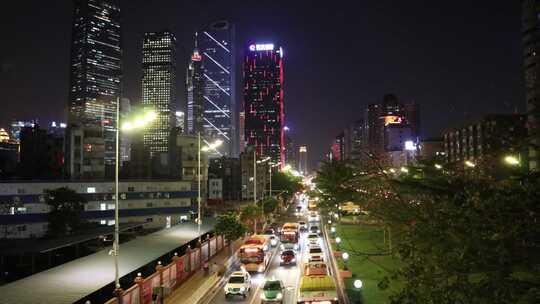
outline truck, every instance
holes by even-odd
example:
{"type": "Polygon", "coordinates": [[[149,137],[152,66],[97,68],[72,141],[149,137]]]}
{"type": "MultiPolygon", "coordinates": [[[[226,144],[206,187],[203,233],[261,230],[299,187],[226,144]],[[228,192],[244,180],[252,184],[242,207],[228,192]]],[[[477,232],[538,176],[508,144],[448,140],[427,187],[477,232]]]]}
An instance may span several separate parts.
{"type": "Polygon", "coordinates": [[[314,275],[312,276],[302,276],[300,280],[300,286],[298,295],[297,300],[297,304],[337,304],[339,303],[337,294],[337,290],[335,284],[331,276],[325,275],[314,275]]]}
{"type": "Polygon", "coordinates": [[[270,246],[268,237],[261,235],[253,235],[245,241],[243,245],[240,248],[237,255],[239,261],[241,265],[241,269],[248,272],[264,272],[269,263],[271,259],[271,251],[269,250],[270,246]]]}
{"type": "Polygon", "coordinates": [[[282,227],[280,233],[280,240],[282,244],[282,250],[289,249],[294,249],[294,250],[298,249],[299,233],[299,227],[298,223],[294,223],[290,222],[292,223],[285,223],[282,227]]]}

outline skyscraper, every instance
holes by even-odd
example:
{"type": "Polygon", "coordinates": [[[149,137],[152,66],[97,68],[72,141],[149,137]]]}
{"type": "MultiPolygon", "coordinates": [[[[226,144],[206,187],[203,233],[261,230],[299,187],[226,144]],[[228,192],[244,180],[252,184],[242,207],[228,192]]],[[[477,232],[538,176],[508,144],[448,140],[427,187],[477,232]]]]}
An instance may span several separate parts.
{"type": "Polygon", "coordinates": [[[539,18],[540,10],[540,0],[521,0],[522,8],[522,32],[524,77],[526,89],[526,102],[528,117],[528,123],[527,123],[532,140],[533,145],[529,148],[529,169],[535,171],[539,170],[539,162],[540,152],[533,147],[540,142],[540,22],[539,18]]]}
{"type": "MultiPolygon", "coordinates": [[[[225,143],[218,149],[220,154],[227,156],[234,156],[238,155],[239,144],[237,139],[236,122],[237,118],[235,81],[236,77],[235,48],[234,44],[235,36],[234,26],[227,21],[216,21],[203,28],[196,37],[199,52],[202,58],[204,86],[203,91],[203,126],[204,132],[203,136],[205,141],[211,142],[218,139],[222,140],[225,143]]],[[[209,156],[220,156],[216,153],[209,156]]]]}
{"type": "MultiPolygon", "coordinates": [[[[203,69],[202,56],[201,56],[197,46],[197,38],[195,38],[195,47],[191,55],[188,67],[186,83],[187,95],[187,134],[195,135],[203,131],[203,93],[205,81],[203,77],[203,69]]],[[[196,32],[195,37],[198,36],[196,32]]]]}
{"type": "Polygon", "coordinates": [[[284,117],[283,94],[283,51],[281,47],[276,47],[274,44],[269,43],[265,44],[251,44],[247,50],[244,62],[244,100],[245,122],[245,137],[248,146],[252,146],[256,148],[257,155],[262,156],[269,156],[275,163],[280,162],[284,166],[284,117]]]}
{"type": "MultiPolygon", "coordinates": [[[[121,60],[122,56],[120,22],[120,9],[116,0],[75,0],[71,47],[69,112],[68,123],[71,128],[77,128],[81,130],[88,130],[96,136],[103,138],[103,150],[95,154],[90,144],[82,143],[87,148],[82,154],[76,153],[66,153],[71,176],[76,178],[85,175],[85,171],[100,167],[99,171],[105,172],[104,167],[113,169],[115,160],[115,138],[117,101],[121,94],[121,60]],[[86,166],[72,166],[73,162],[89,164],[86,166]],[[84,159],[73,159],[73,157],[81,157],[84,159]]],[[[69,143],[68,148],[74,146],[69,143]]]]}
{"type": "Polygon", "coordinates": [[[145,129],[143,139],[144,145],[148,147],[152,157],[160,153],[167,153],[169,150],[169,137],[172,128],[176,126],[176,118],[175,116],[177,107],[176,98],[176,39],[173,33],[168,31],[145,33],[143,43],[143,53],[142,66],[143,70],[142,87],[142,104],[144,108],[152,110],[156,112],[157,116],[156,120],[145,129]]]}

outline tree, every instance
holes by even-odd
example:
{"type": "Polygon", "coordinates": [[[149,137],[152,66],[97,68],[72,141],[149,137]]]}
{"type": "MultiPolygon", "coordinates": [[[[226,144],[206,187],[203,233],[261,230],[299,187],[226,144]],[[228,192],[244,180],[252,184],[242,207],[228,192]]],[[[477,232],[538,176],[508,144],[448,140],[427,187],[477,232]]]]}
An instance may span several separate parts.
{"type": "Polygon", "coordinates": [[[277,172],[272,175],[272,192],[277,193],[281,196],[284,202],[286,202],[290,200],[296,192],[301,191],[303,187],[301,177],[296,177],[291,174],[287,172],[277,172]]]}
{"type": "Polygon", "coordinates": [[[263,212],[266,215],[273,213],[277,208],[279,204],[279,202],[276,198],[270,197],[268,198],[266,198],[261,202],[258,204],[262,204],[263,212]]]}
{"type": "MultiPolygon", "coordinates": [[[[229,242],[229,244],[236,240],[244,235],[246,231],[246,227],[241,223],[236,215],[232,213],[222,214],[218,215],[217,220],[215,227],[215,232],[224,236],[229,242]]],[[[232,246],[230,246],[231,250],[232,252],[232,246]]]]}
{"type": "Polygon", "coordinates": [[[249,204],[242,209],[240,216],[240,220],[243,222],[248,222],[253,224],[253,232],[256,233],[256,229],[257,223],[258,220],[262,219],[263,215],[261,207],[258,206],[253,204],[249,204]]]}
{"type": "Polygon", "coordinates": [[[51,236],[59,236],[74,233],[84,226],[85,222],[82,218],[82,214],[84,210],[84,206],[86,202],[85,198],[80,195],[73,190],[66,187],[61,187],[61,188],[50,190],[46,190],[46,202],[51,209],[47,215],[48,221],[48,234],[51,236]]]}

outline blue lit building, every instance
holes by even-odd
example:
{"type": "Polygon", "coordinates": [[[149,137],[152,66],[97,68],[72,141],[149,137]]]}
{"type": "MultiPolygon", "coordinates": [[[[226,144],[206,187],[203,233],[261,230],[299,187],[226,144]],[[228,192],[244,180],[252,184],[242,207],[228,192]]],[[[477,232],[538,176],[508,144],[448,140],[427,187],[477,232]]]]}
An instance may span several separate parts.
{"type": "Polygon", "coordinates": [[[198,32],[197,41],[197,46],[202,58],[202,67],[203,71],[202,76],[204,81],[203,92],[203,136],[205,141],[210,142],[220,139],[225,143],[218,149],[220,153],[213,153],[210,157],[227,156],[233,156],[238,155],[239,145],[237,140],[238,136],[236,128],[237,113],[236,104],[236,80],[235,45],[234,47],[235,33],[234,26],[227,21],[218,21],[210,24],[198,32]]]}

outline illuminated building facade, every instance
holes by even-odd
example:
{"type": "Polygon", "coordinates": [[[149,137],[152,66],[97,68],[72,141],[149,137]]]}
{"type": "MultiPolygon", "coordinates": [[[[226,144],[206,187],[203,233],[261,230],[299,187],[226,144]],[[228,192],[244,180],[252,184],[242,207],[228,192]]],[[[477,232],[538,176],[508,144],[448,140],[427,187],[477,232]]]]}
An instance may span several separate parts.
{"type": "Polygon", "coordinates": [[[216,140],[222,140],[223,144],[218,149],[219,153],[211,153],[209,157],[228,156],[234,156],[238,155],[238,145],[236,123],[236,91],[235,87],[236,81],[236,68],[235,55],[236,51],[234,46],[235,34],[234,26],[227,21],[217,21],[210,24],[198,33],[196,37],[198,50],[202,59],[202,77],[204,81],[203,86],[202,100],[203,116],[203,137],[205,142],[212,142],[216,140]]]}
{"type": "Polygon", "coordinates": [[[187,134],[195,135],[203,131],[203,92],[205,85],[205,80],[203,76],[202,57],[197,47],[197,37],[195,40],[195,47],[191,55],[188,66],[186,83],[187,93],[187,134]]]}
{"type": "Polygon", "coordinates": [[[251,44],[246,51],[244,62],[244,100],[245,122],[245,137],[247,145],[255,148],[258,156],[269,156],[274,163],[281,162],[282,166],[285,162],[284,155],[284,117],[283,94],[283,48],[270,44],[251,44]]]}
{"type": "MultiPolygon", "coordinates": [[[[86,148],[80,160],[67,160],[85,164],[87,168],[70,166],[71,176],[76,177],[85,175],[85,169],[102,166],[108,168],[111,173],[115,162],[115,138],[117,101],[121,94],[121,62],[122,52],[121,45],[120,8],[116,0],[75,0],[71,49],[70,76],[69,107],[68,126],[76,128],[89,128],[94,132],[97,128],[97,134],[103,138],[104,146],[95,147],[104,151],[95,151],[91,143],[81,143],[86,148]],[[96,157],[100,153],[100,158],[96,157]]],[[[74,153],[66,153],[69,158],[74,153]]],[[[70,142],[67,149],[72,146],[70,142]]]]}
{"type": "Polygon", "coordinates": [[[169,140],[171,129],[176,126],[176,119],[175,115],[177,106],[176,101],[176,39],[173,33],[169,31],[153,32],[145,33],[143,43],[143,54],[142,65],[143,69],[142,88],[142,106],[146,109],[150,109],[156,112],[157,116],[156,120],[144,129],[144,133],[143,142],[149,149],[151,157],[169,151],[169,140]]]}

